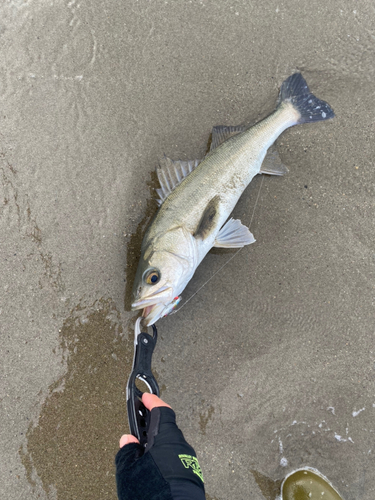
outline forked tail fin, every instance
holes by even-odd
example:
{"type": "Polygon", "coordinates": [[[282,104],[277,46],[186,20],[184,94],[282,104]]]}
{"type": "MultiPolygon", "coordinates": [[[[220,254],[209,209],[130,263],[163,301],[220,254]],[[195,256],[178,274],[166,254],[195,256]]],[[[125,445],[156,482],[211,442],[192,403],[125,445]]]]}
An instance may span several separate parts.
{"type": "Polygon", "coordinates": [[[297,123],[299,124],[320,121],[330,119],[335,116],[333,111],[328,103],[319,99],[311,93],[305,80],[300,73],[295,73],[284,81],[281,87],[279,97],[279,105],[286,101],[290,101],[300,114],[300,117],[297,123]]]}

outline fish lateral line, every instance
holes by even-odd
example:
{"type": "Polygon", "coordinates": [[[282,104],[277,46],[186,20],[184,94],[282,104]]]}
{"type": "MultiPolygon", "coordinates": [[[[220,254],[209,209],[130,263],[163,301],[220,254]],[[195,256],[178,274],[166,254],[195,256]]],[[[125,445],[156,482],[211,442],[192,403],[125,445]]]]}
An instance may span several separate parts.
{"type": "MultiPolygon", "coordinates": [[[[156,289],[169,283],[172,287],[170,298],[149,308],[145,322],[149,326],[170,311],[173,302],[183,291],[207,253],[215,246],[227,248],[240,248],[256,241],[249,229],[238,220],[228,219],[244,190],[258,173],[282,176],[288,171],[278,155],[274,143],[281,133],[288,128],[298,124],[311,123],[332,119],[335,115],[328,103],[319,99],[311,93],[303,76],[297,72],[282,82],[276,111],[250,128],[217,126],[213,128],[210,152],[201,160],[186,162],[165,158],[159,167],[158,176],[161,186],[158,192],[160,205],[159,210],[147,229],[141,249],[142,253],[133,289],[136,303],[149,294],[149,285],[142,282],[145,266],[158,269],[161,277],[155,285],[156,289]],[[183,229],[172,236],[169,232],[179,224],[183,229]],[[176,255],[184,257],[184,261],[176,259],[176,255]]],[[[254,210],[258,202],[258,195],[254,210]]]]}

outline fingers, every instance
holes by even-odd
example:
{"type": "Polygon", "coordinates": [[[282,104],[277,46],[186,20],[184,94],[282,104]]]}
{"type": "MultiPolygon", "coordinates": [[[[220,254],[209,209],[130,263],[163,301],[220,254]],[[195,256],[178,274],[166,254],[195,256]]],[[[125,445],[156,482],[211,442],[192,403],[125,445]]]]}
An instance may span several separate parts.
{"type": "Polygon", "coordinates": [[[165,407],[172,408],[158,397],[156,395],[148,393],[143,393],[142,400],[143,404],[145,405],[147,409],[151,411],[153,408],[158,407],[165,407]]]}
{"type": "Polygon", "coordinates": [[[132,435],[123,435],[120,439],[119,445],[120,447],[121,448],[126,445],[132,443],[139,443],[138,439],[132,435]]]}
{"type": "MultiPolygon", "coordinates": [[[[143,403],[149,411],[156,407],[166,407],[171,408],[171,407],[155,395],[148,393],[143,393],[142,400],[143,403]]],[[[139,443],[138,439],[132,435],[128,434],[124,434],[120,439],[119,445],[121,449],[125,445],[132,443],[139,443]]]]}

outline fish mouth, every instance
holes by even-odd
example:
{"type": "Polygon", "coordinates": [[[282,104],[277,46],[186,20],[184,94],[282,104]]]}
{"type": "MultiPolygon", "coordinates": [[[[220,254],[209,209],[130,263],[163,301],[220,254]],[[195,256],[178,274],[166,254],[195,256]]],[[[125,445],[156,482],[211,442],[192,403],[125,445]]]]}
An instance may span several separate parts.
{"type": "Polygon", "coordinates": [[[165,315],[165,311],[169,310],[169,305],[172,301],[173,297],[173,288],[169,286],[164,286],[155,292],[139,300],[135,301],[132,305],[132,310],[137,310],[142,309],[143,322],[145,326],[149,326],[155,323],[159,319],[165,315]]]}
{"type": "Polygon", "coordinates": [[[155,292],[143,298],[144,299],[136,300],[131,306],[132,310],[145,309],[150,306],[153,306],[161,303],[164,305],[173,299],[173,291],[172,287],[164,286],[155,292]]]}
{"type": "Polygon", "coordinates": [[[181,296],[177,296],[170,302],[166,304],[156,304],[149,306],[143,309],[142,314],[143,319],[143,323],[147,326],[153,325],[157,320],[168,315],[172,313],[172,312],[177,306],[181,300],[181,296]]]}
{"type": "Polygon", "coordinates": [[[142,312],[143,322],[144,326],[150,326],[152,325],[162,317],[165,316],[165,311],[168,307],[167,305],[163,304],[156,304],[145,307],[142,312]]]}

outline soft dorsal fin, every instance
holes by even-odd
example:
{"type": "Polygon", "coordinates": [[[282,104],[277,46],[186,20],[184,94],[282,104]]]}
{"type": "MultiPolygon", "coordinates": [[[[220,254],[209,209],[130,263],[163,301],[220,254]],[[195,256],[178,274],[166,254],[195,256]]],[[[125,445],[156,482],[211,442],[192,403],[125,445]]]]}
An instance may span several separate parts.
{"type": "Polygon", "coordinates": [[[247,127],[239,126],[215,126],[212,130],[212,139],[211,143],[210,152],[219,146],[229,138],[245,131],[247,127]]]}
{"type": "Polygon", "coordinates": [[[172,160],[168,157],[164,156],[156,169],[156,173],[160,184],[160,189],[155,189],[159,197],[157,201],[160,206],[163,202],[176,187],[198,166],[201,160],[186,161],[176,160],[172,160]]]}

